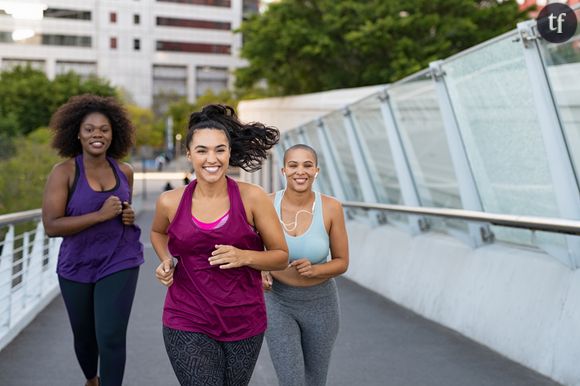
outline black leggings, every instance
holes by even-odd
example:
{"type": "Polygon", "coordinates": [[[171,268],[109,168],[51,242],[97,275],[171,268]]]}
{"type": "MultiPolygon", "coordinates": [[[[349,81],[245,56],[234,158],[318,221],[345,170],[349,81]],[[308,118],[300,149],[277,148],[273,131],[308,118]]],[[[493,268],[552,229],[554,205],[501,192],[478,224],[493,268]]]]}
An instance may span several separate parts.
{"type": "Polygon", "coordinates": [[[163,326],[163,335],[168,356],[181,386],[243,386],[249,384],[260,350],[264,335],[263,333],[243,340],[228,342],[217,341],[201,333],[182,331],[163,326]]]}
{"type": "Polygon", "coordinates": [[[100,358],[100,377],[102,386],[121,386],[123,378],[126,354],[126,332],[137,282],[139,267],[116,272],[94,283],[81,283],[65,279],[59,276],[60,289],[66,306],[74,337],[74,346],[76,355],[86,379],[94,378],[97,374],[97,365],[100,358]]]}

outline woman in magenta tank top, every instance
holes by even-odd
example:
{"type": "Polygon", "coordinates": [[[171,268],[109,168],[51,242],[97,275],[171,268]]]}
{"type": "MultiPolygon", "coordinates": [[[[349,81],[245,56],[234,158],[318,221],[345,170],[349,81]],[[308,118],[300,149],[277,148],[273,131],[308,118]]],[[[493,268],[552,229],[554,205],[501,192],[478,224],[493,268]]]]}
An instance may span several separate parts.
{"type": "Polygon", "coordinates": [[[226,175],[229,166],[237,166],[249,171],[258,170],[267,155],[267,150],[277,143],[279,136],[278,130],[259,123],[241,124],[230,106],[210,105],[191,115],[185,144],[196,178],[185,187],[165,192],[158,199],[151,232],[152,244],[161,261],[156,271],[157,278],[168,287],[163,314],[163,335],[169,358],[181,385],[225,385],[240,386],[248,384],[259,353],[267,323],[260,271],[284,269],[288,263],[288,254],[283,232],[275,211],[265,192],[255,185],[235,181],[226,175]]]}
{"type": "MultiPolygon", "coordinates": [[[[134,224],[135,214],[131,206],[133,175],[132,166],[118,161],[126,155],[132,145],[133,127],[121,105],[113,99],[86,94],[72,98],[53,115],[50,126],[55,132],[53,144],[61,156],[70,158],[55,166],[48,178],[43,199],[42,215],[45,231],[50,237],[59,236],[63,238],[58,257],[57,270],[61,292],[66,306],[73,332],[75,353],[87,381],[85,385],[121,386],[124,375],[126,331],[137,281],[139,267],[143,262],[143,247],[139,240],[141,230],[134,224]]],[[[55,384],[56,380],[48,380],[46,384],[55,384]]]]}

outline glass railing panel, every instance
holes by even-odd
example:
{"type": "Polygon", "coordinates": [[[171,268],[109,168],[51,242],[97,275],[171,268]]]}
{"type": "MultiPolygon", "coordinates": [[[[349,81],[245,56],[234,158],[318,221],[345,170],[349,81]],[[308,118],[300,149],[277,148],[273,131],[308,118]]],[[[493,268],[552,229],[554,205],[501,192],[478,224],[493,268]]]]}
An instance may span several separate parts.
{"type": "MultiPolygon", "coordinates": [[[[580,83],[577,78],[580,71],[580,23],[575,34],[570,40],[559,44],[549,42],[542,39],[538,40],[543,61],[557,106],[569,153],[573,163],[578,184],[580,185],[580,83]]],[[[580,20],[580,10],[576,10],[576,15],[580,20]]]]}
{"type": "Polygon", "coordinates": [[[400,188],[393,160],[383,116],[382,115],[378,94],[374,94],[350,106],[351,113],[359,133],[361,137],[364,155],[366,157],[372,183],[378,198],[379,202],[390,204],[403,204],[401,194],[400,188]]]}
{"type": "Polygon", "coordinates": [[[293,129],[287,133],[287,135],[289,146],[293,146],[293,145],[301,143],[300,139],[299,138],[299,133],[298,129],[293,129]]]}
{"type": "MultiPolygon", "coordinates": [[[[498,213],[552,217],[559,217],[553,186],[528,76],[524,59],[522,43],[517,41],[515,32],[472,51],[452,57],[443,64],[446,82],[470,164],[477,185],[484,211],[498,213]]],[[[546,245],[545,248],[565,254],[566,246],[564,236],[538,234],[530,236],[530,232],[494,227],[497,239],[525,244],[546,245]]]]}
{"type": "Polygon", "coordinates": [[[318,128],[317,122],[311,122],[303,127],[303,132],[307,141],[307,145],[311,146],[317,153],[318,161],[318,166],[320,169],[319,175],[317,177],[316,182],[318,185],[317,187],[320,192],[333,196],[334,194],[330,180],[330,176],[328,170],[330,166],[324,156],[317,132],[318,128]]]}
{"type": "MultiPolygon", "coordinates": [[[[429,72],[425,70],[401,82],[394,85],[388,89],[389,99],[401,139],[414,180],[421,205],[429,207],[462,208],[458,184],[449,149],[442,116],[440,110],[434,83],[430,76],[429,72]]],[[[466,223],[459,221],[430,218],[431,226],[438,230],[444,230],[448,227],[464,231],[468,228],[466,223]]]]}
{"type": "Polygon", "coordinates": [[[345,123],[345,119],[342,111],[336,111],[322,118],[326,129],[327,135],[330,143],[329,144],[335,153],[337,164],[335,166],[341,177],[347,200],[352,201],[365,201],[360,188],[360,184],[355,167],[354,160],[351,150],[347,134],[345,123]]]}
{"type": "Polygon", "coordinates": [[[285,150],[290,146],[287,146],[287,140],[288,136],[287,132],[280,135],[280,139],[278,145],[280,146],[282,154],[283,152],[284,154],[285,150]]]}
{"type": "Polygon", "coordinates": [[[458,185],[452,162],[434,85],[427,73],[422,73],[417,76],[389,88],[390,101],[395,118],[413,175],[422,206],[456,208],[462,208],[458,185]]]}

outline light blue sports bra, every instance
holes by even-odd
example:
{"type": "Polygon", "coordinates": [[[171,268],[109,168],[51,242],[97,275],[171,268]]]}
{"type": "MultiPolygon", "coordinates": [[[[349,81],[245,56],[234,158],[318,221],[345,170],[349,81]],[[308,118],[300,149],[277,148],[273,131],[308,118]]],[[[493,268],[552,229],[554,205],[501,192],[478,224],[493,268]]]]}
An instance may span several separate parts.
{"type": "MultiPolygon", "coordinates": [[[[313,264],[317,264],[326,262],[329,252],[329,236],[324,225],[323,217],[322,200],[319,192],[315,192],[315,200],[314,211],[312,221],[306,232],[298,236],[292,236],[284,232],[286,241],[289,249],[289,260],[292,261],[302,258],[307,258],[313,264]]],[[[284,190],[276,192],[274,203],[275,208],[280,219],[281,219],[281,202],[284,190]]]]}

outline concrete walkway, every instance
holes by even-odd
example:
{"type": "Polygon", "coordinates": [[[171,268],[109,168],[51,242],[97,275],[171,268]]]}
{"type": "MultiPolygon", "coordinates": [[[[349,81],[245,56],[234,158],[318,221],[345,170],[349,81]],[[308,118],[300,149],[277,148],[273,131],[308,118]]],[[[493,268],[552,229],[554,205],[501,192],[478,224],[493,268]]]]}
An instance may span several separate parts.
{"type": "MultiPolygon", "coordinates": [[[[333,386],[385,385],[394,386],[433,385],[450,386],[517,386],[536,386],[557,384],[447,329],[426,320],[345,279],[338,279],[342,313],[340,334],[336,344],[330,369],[328,385],[333,386]]],[[[84,379],[73,352],[72,337],[62,300],[59,295],[36,319],[28,328],[0,353],[0,386],[83,386],[84,379]]],[[[178,386],[177,382],[167,358],[161,337],[161,314],[165,288],[155,280],[153,273],[158,261],[147,239],[153,212],[149,210],[139,214],[138,221],[143,230],[142,240],[146,243],[146,263],[142,269],[128,333],[128,349],[125,382],[127,386],[178,386]]],[[[265,344],[250,385],[255,386],[277,386],[277,380],[265,344]]]]}

